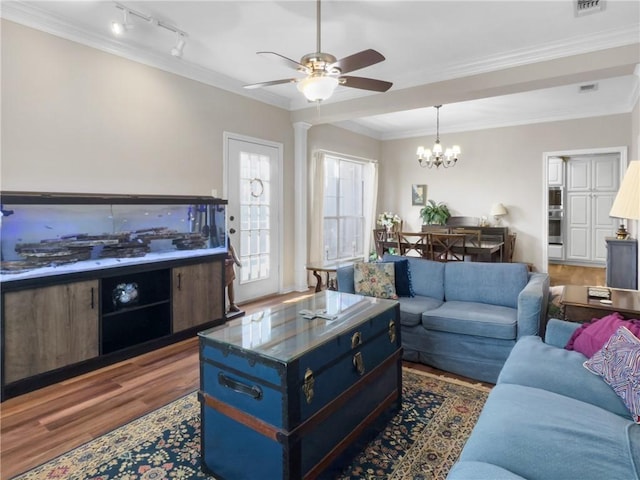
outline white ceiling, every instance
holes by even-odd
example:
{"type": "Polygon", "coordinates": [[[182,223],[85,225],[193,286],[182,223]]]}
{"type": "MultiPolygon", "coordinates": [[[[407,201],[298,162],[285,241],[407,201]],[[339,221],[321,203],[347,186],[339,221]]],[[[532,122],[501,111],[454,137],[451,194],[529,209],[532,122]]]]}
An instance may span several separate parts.
{"type": "MultiPolygon", "coordinates": [[[[343,112],[337,124],[383,139],[432,134],[435,130],[435,111],[432,107],[407,110],[406,101],[394,109],[394,102],[415,87],[638,43],[640,39],[640,1],[602,0],[605,9],[597,13],[576,15],[575,0],[531,1],[363,1],[323,0],[322,5],[322,50],[340,58],[371,47],[386,56],[385,62],[357,71],[354,75],[390,81],[394,84],[389,93],[373,93],[340,86],[322,109],[335,109],[342,101],[347,109],[353,99],[386,105],[377,112],[353,118],[343,112]],[[372,98],[383,94],[383,101],[372,98]]],[[[189,35],[182,59],[168,54],[177,39],[173,33],[133,17],[134,29],[118,39],[109,30],[110,23],[123,17],[112,1],[2,1],[1,14],[4,18],[170,71],[296,112],[310,107],[292,83],[258,90],[243,90],[244,84],[299,76],[278,62],[256,55],[257,51],[273,51],[295,60],[316,50],[316,7],[314,1],[122,1],[125,6],[185,31],[189,35]]],[[[490,97],[449,103],[440,110],[441,132],[447,132],[630,112],[638,96],[638,76],[629,71],[610,77],[594,72],[594,79],[505,95],[493,90],[490,97]],[[580,94],[579,85],[597,82],[597,90],[580,94]]]]}

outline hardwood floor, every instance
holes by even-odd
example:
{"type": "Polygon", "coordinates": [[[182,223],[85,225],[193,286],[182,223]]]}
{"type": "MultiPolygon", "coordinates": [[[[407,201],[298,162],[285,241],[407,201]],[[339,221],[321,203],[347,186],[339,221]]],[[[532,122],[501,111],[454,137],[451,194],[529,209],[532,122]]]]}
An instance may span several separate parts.
{"type": "MultiPolygon", "coordinates": [[[[197,389],[199,385],[199,354],[197,337],[189,339],[59,383],[0,403],[0,478],[7,479],[30,469],[108,432],[197,389]]],[[[248,314],[313,293],[310,289],[309,293],[296,293],[264,299],[242,306],[248,314]]],[[[423,365],[405,363],[406,366],[437,374],[479,383],[423,365]]]]}
{"type": "Polygon", "coordinates": [[[548,264],[548,272],[550,276],[550,286],[567,285],[606,286],[606,271],[604,267],[584,267],[559,264],[548,264]]]}

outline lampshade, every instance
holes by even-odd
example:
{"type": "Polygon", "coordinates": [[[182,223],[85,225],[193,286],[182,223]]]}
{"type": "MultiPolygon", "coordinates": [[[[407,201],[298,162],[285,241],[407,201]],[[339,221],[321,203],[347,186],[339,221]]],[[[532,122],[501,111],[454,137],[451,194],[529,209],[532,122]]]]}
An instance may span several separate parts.
{"type": "Polygon", "coordinates": [[[616,196],[609,214],[612,217],[623,219],[640,219],[640,161],[631,161],[626,172],[621,186],[616,196]]]}
{"type": "Polygon", "coordinates": [[[507,210],[502,203],[497,203],[492,206],[490,214],[495,217],[500,216],[506,215],[508,212],[507,210]]]}
{"type": "Polygon", "coordinates": [[[297,86],[298,90],[302,92],[308,100],[314,102],[326,100],[332,95],[339,82],[338,77],[328,76],[310,76],[300,81],[297,86]]]}

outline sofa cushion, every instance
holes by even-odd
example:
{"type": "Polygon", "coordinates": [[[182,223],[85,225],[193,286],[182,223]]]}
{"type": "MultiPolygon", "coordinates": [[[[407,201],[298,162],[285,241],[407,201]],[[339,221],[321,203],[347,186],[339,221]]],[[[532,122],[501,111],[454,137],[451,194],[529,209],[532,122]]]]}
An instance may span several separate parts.
{"type": "Polygon", "coordinates": [[[616,332],[594,356],[584,362],[584,366],[590,371],[602,377],[623,401],[630,411],[635,422],[640,424],[640,340],[625,327],[620,327],[616,332]]]}
{"type": "Polygon", "coordinates": [[[401,297],[398,299],[400,306],[400,311],[401,325],[408,326],[418,325],[422,320],[422,314],[426,311],[437,308],[442,305],[442,301],[430,297],[418,296],[412,297],[401,297]]]}
{"type": "Polygon", "coordinates": [[[539,337],[533,336],[528,336],[520,339],[513,348],[498,377],[498,384],[506,383],[515,384],[543,389],[576,399],[605,409],[618,415],[631,419],[630,413],[622,401],[608,385],[599,377],[588,372],[583,366],[586,356],[574,351],[570,351],[543,343],[539,337]]]}
{"type": "Polygon", "coordinates": [[[519,263],[487,263],[465,262],[449,262],[445,264],[444,285],[445,301],[461,301],[482,303],[517,308],[518,296],[527,284],[529,279],[527,265],[519,263]]]}
{"type": "Polygon", "coordinates": [[[617,312],[611,314],[599,319],[594,319],[589,323],[584,324],[574,332],[572,336],[567,343],[565,348],[568,350],[575,350],[583,354],[587,357],[592,357],[607,341],[617,330],[621,326],[626,326],[635,336],[640,336],[640,320],[624,320],[623,316],[617,312]]]}
{"type": "Polygon", "coordinates": [[[399,297],[413,297],[414,295],[411,282],[411,277],[408,260],[404,257],[399,259],[395,259],[383,260],[383,262],[390,262],[394,264],[395,270],[395,284],[396,292],[399,297]]]}
{"type": "Polygon", "coordinates": [[[493,464],[530,480],[564,479],[599,480],[606,479],[638,479],[636,465],[640,465],[640,426],[628,420],[595,406],[545,390],[525,386],[502,383],[493,388],[476,425],[460,456],[460,461],[475,461],[493,464]]]}
{"type": "Polygon", "coordinates": [[[395,266],[391,263],[356,263],[354,266],[354,277],[355,293],[361,295],[372,296],[380,298],[395,299],[397,298],[395,287],[395,266]]]}
{"type": "Polygon", "coordinates": [[[407,257],[385,254],[382,261],[397,259],[407,259],[409,263],[409,267],[411,274],[413,292],[417,296],[422,296],[431,297],[440,300],[444,300],[444,276],[445,264],[443,263],[416,257],[407,257]]]}
{"type": "Polygon", "coordinates": [[[517,331],[517,310],[509,307],[462,301],[448,301],[439,307],[425,312],[422,316],[422,324],[426,329],[469,335],[502,339],[515,339],[517,331]]]}

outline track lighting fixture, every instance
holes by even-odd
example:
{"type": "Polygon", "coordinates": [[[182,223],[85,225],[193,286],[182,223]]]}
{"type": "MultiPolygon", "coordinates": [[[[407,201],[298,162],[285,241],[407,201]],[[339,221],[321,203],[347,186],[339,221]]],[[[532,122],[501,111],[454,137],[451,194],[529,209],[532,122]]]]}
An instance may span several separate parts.
{"type": "Polygon", "coordinates": [[[154,18],[133,10],[118,3],[115,4],[115,7],[123,11],[123,18],[122,22],[113,21],[111,24],[111,30],[117,37],[123,34],[128,30],[132,29],[135,25],[130,22],[130,17],[133,16],[137,17],[147,22],[152,22],[154,18]]]}
{"type": "Polygon", "coordinates": [[[163,29],[167,30],[176,34],[176,42],[170,51],[171,55],[178,58],[182,57],[184,48],[186,44],[187,33],[170,24],[160,20],[155,20],[153,17],[131,9],[119,3],[115,3],[116,8],[122,10],[123,14],[122,22],[114,21],[111,24],[111,29],[114,34],[118,36],[124,34],[127,30],[131,30],[135,25],[130,21],[132,17],[136,17],[163,29]]]}

